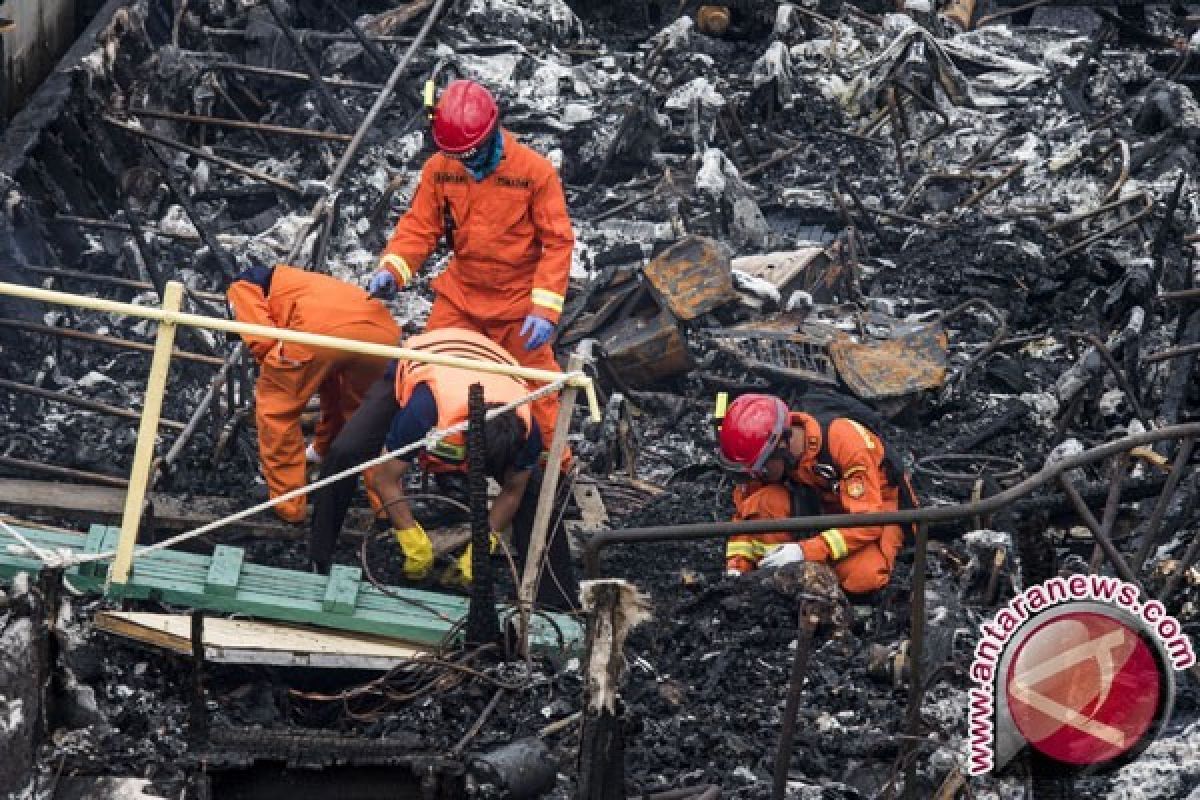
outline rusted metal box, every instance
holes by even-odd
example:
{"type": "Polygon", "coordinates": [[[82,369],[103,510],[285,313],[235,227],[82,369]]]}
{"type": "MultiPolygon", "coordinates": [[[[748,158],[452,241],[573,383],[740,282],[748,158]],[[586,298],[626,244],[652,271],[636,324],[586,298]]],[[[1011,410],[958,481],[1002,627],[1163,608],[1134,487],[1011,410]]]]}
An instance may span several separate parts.
{"type": "Polygon", "coordinates": [[[672,376],[685,373],[692,368],[693,362],[687,350],[683,335],[670,311],[662,311],[655,316],[627,318],[606,332],[602,344],[608,366],[630,384],[644,386],[672,376]]]}
{"type": "Polygon", "coordinates": [[[691,320],[737,298],[732,282],[731,265],[725,250],[714,240],[698,236],[688,236],[662,252],[643,268],[643,274],[665,306],[680,320],[691,320]]]}

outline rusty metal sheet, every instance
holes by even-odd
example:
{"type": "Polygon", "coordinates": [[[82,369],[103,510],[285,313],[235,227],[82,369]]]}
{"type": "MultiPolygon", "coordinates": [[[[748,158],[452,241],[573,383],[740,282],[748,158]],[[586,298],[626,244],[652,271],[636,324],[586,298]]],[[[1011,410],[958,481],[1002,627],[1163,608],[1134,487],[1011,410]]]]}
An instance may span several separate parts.
{"type": "Polygon", "coordinates": [[[633,385],[646,386],[666,378],[685,373],[692,368],[693,363],[678,325],[670,313],[664,311],[653,317],[626,319],[607,333],[602,341],[606,362],[620,377],[633,385]]]}
{"type": "Polygon", "coordinates": [[[830,343],[829,352],[841,380],[860,398],[869,400],[905,396],[922,390],[938,388],[943,384],[947,371],[947,355],[948,339],[940,324],[934,324],[887,340],[859,343],[846,338],[838,339],[830,343]]]}
{"type": "Polygon", "coordinates": [[[698,236],[688,236],[673,245],[654,258],[643,270],[645,277],[673,314],[680,320],[691,320],[738,297],[733,288],[730,261],[724,249],[714,240],[698,236]]]}
{"type": "Polygon", "coordinates": [[[720,350],[737,359],[749,369],[778,379],[795,380],[824,385],[836,385],[838,381],[837,372],[829,353],[829,344],[843,334],[831,326],[815,323],[801,323],[796,315],[784,314],[775,317],[731,327],[706,332],[720,350]]]}
{"type": "Polygon", "coordinates": [[[782,251],[738,257],[732,260],[732,267],[752,276],[766,281],[779,290],[785,299],[791,291],[808,288],[805,284],[805,277],[812,263],[828,264],[829,260],[824,247],[809,247],[796,250],[782,251]]]}

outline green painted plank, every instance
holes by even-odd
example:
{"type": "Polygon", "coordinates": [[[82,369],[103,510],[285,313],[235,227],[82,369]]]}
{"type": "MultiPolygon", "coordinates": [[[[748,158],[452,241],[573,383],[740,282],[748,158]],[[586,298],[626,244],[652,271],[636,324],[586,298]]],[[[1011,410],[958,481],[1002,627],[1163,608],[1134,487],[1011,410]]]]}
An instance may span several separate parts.
{"type": "Polygon", "coordinates": [[[322,603],[322,609],[327,612],[342,614],[350,614],[354,613],[363,572],[360,568],[341,565],[334,565],[331,570],[322,603]]]}
{"type": "Polygon", "coordinates": [[[205,580],[204,587],[205,591],[212,594],[224,596],[233,595],[236,591],[242,569],[244,557],[244,549],[223,545],[219,545],[214,548],[205,580]]]}

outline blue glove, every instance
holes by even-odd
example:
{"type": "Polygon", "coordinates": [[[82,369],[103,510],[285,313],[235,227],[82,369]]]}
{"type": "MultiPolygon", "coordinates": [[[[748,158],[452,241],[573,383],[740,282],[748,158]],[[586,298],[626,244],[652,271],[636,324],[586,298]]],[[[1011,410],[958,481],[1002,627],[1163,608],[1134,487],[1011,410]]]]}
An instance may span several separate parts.
{"type": "Polygon", "coordinates": [[[539,348],[549,340],[555,329],[555,325],[549,321],[537,315],[531,314],[526,316],[520,334],[523,338],[528,335],[525,344],[525,350],[533,350],[539,348]]]}
{"type": "Polygon", "coordinates": [[[375,298],[388,299],[394,296],[397,290],[397,283],[393,274],[388,269],[384,268],[376,271],[369,280],[368,289],[370,296],[375,298]]]}

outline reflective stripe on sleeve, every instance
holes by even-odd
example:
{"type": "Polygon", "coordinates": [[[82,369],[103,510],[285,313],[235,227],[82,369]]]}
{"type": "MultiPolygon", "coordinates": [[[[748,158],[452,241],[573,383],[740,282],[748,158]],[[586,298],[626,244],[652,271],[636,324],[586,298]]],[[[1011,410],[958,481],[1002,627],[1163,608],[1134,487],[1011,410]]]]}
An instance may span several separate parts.
{"type": "Polygon", "coordinates": [[[731,558],[739,555],[752,561],[757,561],[761,556],[763,548],[760,543],[749,541],[729,541],[726,546],[726,558],[731,558]]]}
{"type": "Polygon", "coordinates": [[[380,266],[396,271],[401,277],[402,283],[406,284],[411,280],[412,276],[411,271],[404,258],[394,254],[386,254],[380,260],[380,266]]]}
{"type": "Polygon", "coordinates": [[[820,534],[821,538],[826,542],[830,552],[831,560],[835,561],[840,560],[848,555],[848,548],[842,533],[837,529],[829,529],[820,534]]]}
{"type": "Polygon", "coordinates": [[[561,313],[564,305],[564,300],[563,296],[548,290],[535,287],[532,291],[532,304],[539,306],[561,313]]]}

